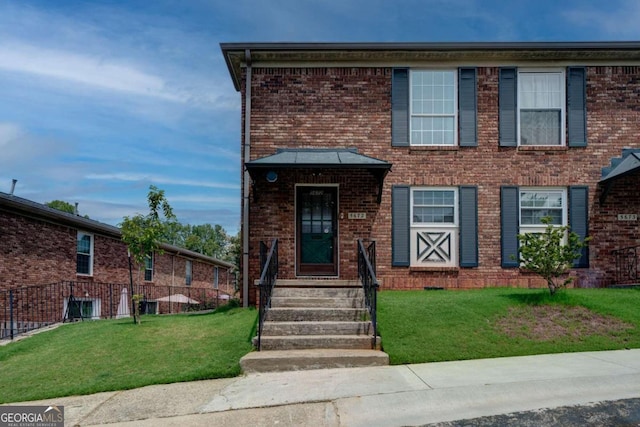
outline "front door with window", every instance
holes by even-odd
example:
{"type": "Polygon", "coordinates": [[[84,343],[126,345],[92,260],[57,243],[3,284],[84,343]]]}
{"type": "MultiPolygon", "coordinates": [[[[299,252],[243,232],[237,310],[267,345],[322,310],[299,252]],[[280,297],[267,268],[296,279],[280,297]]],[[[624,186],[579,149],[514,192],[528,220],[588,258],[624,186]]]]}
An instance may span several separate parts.
{"type": "Polygon", "coordinates": [[[337,187],[298,186],[296,192],[296,208],[297,234],[296,238],[297,260],[297,275],[320,275],[337,276],[338,270],[337,235],[338,231],[337,222],[337,187]]]}

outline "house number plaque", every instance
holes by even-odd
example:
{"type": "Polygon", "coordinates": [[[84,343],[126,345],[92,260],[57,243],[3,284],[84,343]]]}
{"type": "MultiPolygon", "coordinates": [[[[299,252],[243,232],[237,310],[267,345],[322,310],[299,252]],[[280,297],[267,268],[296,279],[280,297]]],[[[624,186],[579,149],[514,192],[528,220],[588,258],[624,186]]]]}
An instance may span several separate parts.
{"type": "Polygon", "coordinates": [[[637,214],[618,214],[618,221],[637,221],[638,217],[637,214]]]}
{"type": "Polygon", "coordinates": [[[366,212],[349,212],[348,215],[348,219],[353,219],[357,220],[362,219],[366,219],[367,215],[366,212]]]}

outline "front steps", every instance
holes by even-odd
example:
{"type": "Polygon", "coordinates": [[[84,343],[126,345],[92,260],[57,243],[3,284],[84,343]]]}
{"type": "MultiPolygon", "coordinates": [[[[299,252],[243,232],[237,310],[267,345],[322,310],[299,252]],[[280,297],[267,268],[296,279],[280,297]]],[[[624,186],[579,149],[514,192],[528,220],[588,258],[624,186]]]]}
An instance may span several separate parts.
{"type": "MultiPolygon", "coordinates": [[[[300,280],[278,280],[272,298],[272,305],[265,320],[261,340],[261,351],[249,353],[240,362],[243,373],[347,367],[388,365],[388,355],[380,350],[380,337],[373,337],[373,329],[365,307],[363,290],[358,283],[351,281],[329,280],[300,280]]],[[[258,345],[256,336],[253,345],[258,345]]]]}

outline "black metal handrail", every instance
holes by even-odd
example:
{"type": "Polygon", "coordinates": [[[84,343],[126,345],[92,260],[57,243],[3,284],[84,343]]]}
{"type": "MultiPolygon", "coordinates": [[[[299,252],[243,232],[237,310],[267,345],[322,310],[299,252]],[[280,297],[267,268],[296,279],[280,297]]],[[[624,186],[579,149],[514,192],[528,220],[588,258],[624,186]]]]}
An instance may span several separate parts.
{"type": "Polygon", "coordinates": [[[615,259],[616,267],[616,284],[637,284],[640,277],[638,274],[638,268],[640,265],[640,245],[636,245],[615,250],[612,253],[615,259]]]}
{"type": "Polygon", "coordinates": [[[261,274],[259,282],[259,314],[258,339],[257,348],[261,351],[261,336],[266,315],[271,305],[271,298],[277,278],[278,270],[278,241],[275,237],[272,242],[267,256],[267,247],[264,242],[260,241],[260,256],[261,274]]]}
{"type": "Polygon", "coordinates": [[[372,349],[376,349],[377,333],[377,292],[379,285],[376,276],[376,258],[375,241],[371,242],[366,249],[362,239],[357,239],[358,266],[358,273],[359,279],[363,287],[365,296],[365,303],[369,313],[373,331],[372,344],[372,349]]]}

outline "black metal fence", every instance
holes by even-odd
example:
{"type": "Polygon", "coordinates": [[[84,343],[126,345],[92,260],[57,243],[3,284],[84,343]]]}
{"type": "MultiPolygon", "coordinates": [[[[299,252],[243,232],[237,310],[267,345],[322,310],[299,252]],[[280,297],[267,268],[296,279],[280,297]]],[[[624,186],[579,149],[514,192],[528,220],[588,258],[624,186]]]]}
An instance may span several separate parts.
{"type": "Polygon", "coordinates": [[[640,278],[638,274],[638,268],[640,264],[640,245],[613,250],[612,253],[615,259],[616,267],[616,284],[638,284],[640,278]]]}
{"type": "MultiPolygon", "coordinates": [[[[29,286],[8,290],[0,291],[0,339],[12,339],[18,335],[57,323],[72,321],[130,317],[132,304],[129,284],[63,281],[49,284],[29,286]]],[[[226,304],[229,300],[230,296],[212,288],[196,288],[180,286],[134,285],[134,292],[140,296],[140,314],[166,314],[213,309],[226,304]]]]}
{"type": "Polygon", "coordinates": [[[365,303],[369,313],[373,331],[372,344],[372,349],[375,349],[377,340],[377,293],[379,286],[376,276],[376,250],[375,241],[371,242],[367,248],[361,239],[357,239],[358,266],[358,275],[364,291],[365,297],[365,303]]]}

